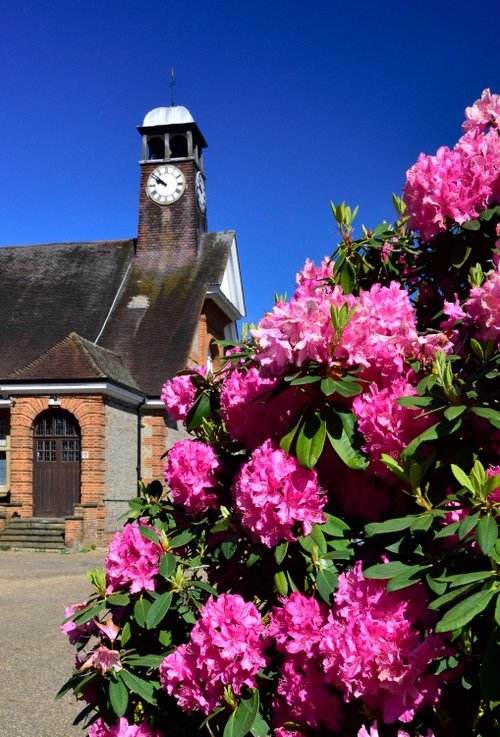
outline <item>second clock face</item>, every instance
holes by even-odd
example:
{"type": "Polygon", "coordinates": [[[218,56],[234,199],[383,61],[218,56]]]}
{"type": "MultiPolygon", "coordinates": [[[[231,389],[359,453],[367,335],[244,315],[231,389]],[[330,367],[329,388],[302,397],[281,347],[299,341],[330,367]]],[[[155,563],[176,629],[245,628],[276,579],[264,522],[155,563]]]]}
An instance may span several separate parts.
{"type": "Polygon", "coordinates": [[[161,165],[154,170],[149,176],[147,181],[146,188],[147,195],[155,202],[161,205],[168,205],[174,203],[181,197],[185,190],[186,186],[186,181],[184,175],[181,170],[172,165],[161,165]]]}

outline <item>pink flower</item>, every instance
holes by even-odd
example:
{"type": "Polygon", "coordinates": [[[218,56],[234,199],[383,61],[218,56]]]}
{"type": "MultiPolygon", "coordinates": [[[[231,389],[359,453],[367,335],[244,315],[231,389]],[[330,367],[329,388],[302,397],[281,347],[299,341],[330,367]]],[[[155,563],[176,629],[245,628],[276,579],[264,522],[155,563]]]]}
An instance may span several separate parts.
{"type": "Polygon", "coordinates": [[[269,635],[274,638],[278,646],[278,650],[283,653],[292,654],[302,653],[309,657],[313,656],[317,651],[322,635],[322,628],[326,622],[326,606],[315,599],[298,592],[293,592],[290,597],[282,599],[282,607],[274,607],[270,617],[270,622],[268,628],[269,635]]]}
{"type": "Polygon", "coordinates": [[[154,729],[145,722],[138,724],[130,724],[125,717],[119,718],[115,725],[108,728],[101,717],[91,725],[89,732],[89,737],[163,737],[163,733],[154,729]]]}
{"type": "MultiPolygon", "coordinates": [[[[359,731],[357,737],[379,737],[379,732],[377,727],[375,724],[370,726],[370,731],[367,730],[366,726],[363,725],[359,731]]],[[[398,730],[397,737],[411,737],[406,731],[402,730],[398,730]]],[[[420,735],[420,737],[434,737],[433,732],[429,729],[425,735],[420,735]]]]}
{"type": "Polygon", "coordinates": [[[471,107],[467,107],[465,111],[466,119],[462,126],[464,130],[475,130],[484,131],[489,125],[494,125],[498,126],[500,122],[500,96],[495,94],[492,95],[489,89],[485,89],[482,93],[481,98],[474,103],[471,107]]]}
{"type": "MultiPolygon", "coordinates": [[[[71,645],[75,644],[83,638],[87,639],[96,632],[95,622],[91,620],[81,625],[77,625],[74,621],[70,620],[60,625],[60,631],[67,635],[71,645]]],[[[65,608],[65,618],[71,617],[81,611],[87,606],[87,602],[73,605],[65,608]]]]}
{"type": "Polygon", "coordinates": [[[95,624],[98,629],[105,634],[112,644],[119,633],[120,629],[113,621],[112,617],[110,615],[106,620],[104,624],[96,620],[95,619],[95,624]]]}
{"type": "Polygon", "coordinates": [[[224,688],[229,685],[238,696],[244,687],[256,688],[256,674],[267,663],[264,651],[267,644],[265,629],[260,614],[253,603],[245,602],[240,595],[222,594],[216,599],[210,598],[200,612],[200,617],[192,629],[189,643],[180,646],[164,659],[160,667],[160,679],[162,687],[171,695],[175,697],[181,709],[187,711],[200,710],[207,714],[223,702],[224,688]]]}
{"type": "MultiPolygon", "coordinates": [[[[195,399],[196,391],[191,374],[182,374],[173,378],[165,383],[162,388],[161,398],[174,421],[184,421],[193,405],[195,399]]],[[[206,376],[206,368],[201,367],[195,371],[203,376],[206,376]]]]}
{"type": "Polygon", "coordinates": [[[135,522],[124,526],[122,531],[115,534],[109,546],[107,556],[105,560],[107,588],[107,594],[122,588],[128,588],[132,594],[143,590],[155,590],[154,578],[158,573],[159,563],[164,552],[161,545],[143,536],[140,531],[140,527],[155,530],[144,522],[135,522]]]}
{"type": "Polygon", "coordinates": [[[450,302],[444,301],[443,306],[443,312],[449,318],[441,323],[440,327],[445,330],[454,326],[456,322],[465,318],[466,314],[461,307],[457,294],[455,292],[454,297],[454,303],[450,302]]]}
{"type": "Polygon", "coordinates": [[[278,724],[284,724],[290,721],[315,729],[323,726],[335,732],[339,729],[341,712],[340,707],[340,699],[332,691],[325,681],[323,669],[317,660],[312,660],[296,655],[285,660],[280,670],[280,677],[277,691],[278,697],[274,703],[273,721],[278,724]]]}
{"type": "Polygon", "coordinates": [[[397,720],[407,722],[412,719],[416,710],[438,699],[440,678],[426,672],[429,663],[445,654],[443,637],[431,634],[424,640],[416,622],[425,621],[427,603],[424,591],[418,585],[400,592],[386,592],[386,581],[364,579],[360,562],[353,569],[339,576],[339,586],[335,596],[335,606],[323,631],[324,635],[320,646],[327,681],[340,689],[346,699],[359,698],[372,709],[379,710],[385,722],[391,723],[397,720]]]}
{"type": "Polygon", "coordinates": [[[419,231],[423,240],[429,240],[439,232],[446,230],[450,221],[460,224],[475,217],[500,195],[500,138],[495,128],[483,133],[481,127],[472,125],[451,151],[448,147],[440,147],[435,156],[420,155],[416,163],[407,171],[407,179],[404,189],[404,197],[408,210],[410,227],[419,231]]]}
{"type": "Polygon", "coordinates": [[[311,532],[313,523],[322,523],[326,521],[323,509],[326,500],[323,492],[318,485],[316,471],[303,469],[296,459],[286,454],[283,450],[274,448],[269,440],[254,451],[250,459],[242,468],[233,488],[233,496],[237,510],[242,516],[242,526],[250,532],[254,540],[262,542],[269,548],[284,540],[294,541],[297,524],[301,529],[301,534],[307,535],[311,532]]]}
{"type": "Polygon", "coordinates": [[[96,648],[82,665],[80,670],[85,670],[92,667],[102,673],[104,673],[110,670],[119,671],[123,668],[119,658],[121,654],[117,651],[111,650],[101,645],[100,647],[96,648]]]}
{"type": "Polygon", "coordinates": [[[490,272],[482,286],[471,289],[469,298],[465,304],[465,308],[466,312],[476,324],[480,328],[477,337],[483,340],[492,340],[496,342],[500,342],[500,262],[496,268],[490,272]]]}
{"type": "Polygon", "coordinates": [[[233,370],[224,382],[221,393],[221,406],[223,418],[230,436],[244,444],[247,449],[253,450],[267,439],[282,434],[290,424],[292,418],[307,400],[307,395],[297,387],[290,387],[273,395],[273,390],[279,386],[279,378],[265,378],[255,366],[247,370],[233,370]]]}
{"type": "Polygon", "coordinates": [[[358,421],[359,429],[365,439],[363,448],[370,456],[371,460],[377,464],[374,468],[381,475],[385,475],[385,467],[378,463],[382,453],[398,458],[401,452],[411,440],[424,430],[429,421],[425,419],[415,420],[416,416],[420,413],[419,409],[401,406],[397,400],[403,396],[414,396],[417,392],[413,385],[403,378],[398,378],[389,387],[381,389],[374,383],[370,384],[366,392],[354,398],[353,403],[353,411],[358,421]]]}
{"type": "Polygon", "coordinates": [[[178,504],[182,504],[191,515],[198,515],[204,513],[207,509],[217,507],[217,495],[215,491],[217,485],[216,474],[220,467],[220,463],[212,447],[200,441],[186,439],[175,444],[168,453],[167,459],[164,469],[164,477],[170,489],[173,501],[178,504]]]}

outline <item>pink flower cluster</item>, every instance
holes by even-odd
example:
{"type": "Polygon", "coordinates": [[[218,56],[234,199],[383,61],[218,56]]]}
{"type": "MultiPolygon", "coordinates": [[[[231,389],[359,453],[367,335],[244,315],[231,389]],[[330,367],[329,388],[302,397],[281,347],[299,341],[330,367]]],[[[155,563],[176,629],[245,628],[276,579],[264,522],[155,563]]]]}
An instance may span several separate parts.
{"type": "Polygon", "coordinates": [[[434,703],[439,695],[439,678],[426,672],[428,665],[445,654],[444,640],[438,635],[430,635],[422,641],[415,623],[425,620],[427,602],[424,589],[414,585],[409,597],[407,589],[400,592],[386,592],[385,582],[365,579],[359,562],[355,567],[339,577],[339,588],[334,596],[335,602],[334,612],[329,614],[320,648],[327,681],[338,687],[346,699],[359,698],[371,708],[380,710],[383,720],[389,724],[397,720],[408,722],[413,718],[415,711],[425,705],[434,703]]]}
{"type": "Polygon", "coordinates": [[[393,282],[387,287],[375,284],[367,291],[361,291],[358,297],[343,293],[340,286],[330,287],[325,285],[323,277],[324,266],[315,271],[309,261],[306,265],[307,279],[302,274],[298,276],[299,285],[292,299],[286,303],[277,303],[271,312],[267,314],[252,333],[257,345],[255,359],[263,368],[274,376],[280,375],[290,366],[301,366],[311,360],[329,365],[334,361],[342,361],[351,366],[358,365],[364,368],[368,378],[381,375],[387,380],[402,373],[405,361],[410,358],[430,355],[443,345],[423,345],[417,333],[416,316],[407,293],[398,282],[393,282]],[[344,331],[340,341],[334,333],[331,318],[331,307],[340,307],[345,304],[354,309],[354,313],[344,331]]]}
{"type": "MultiPolygon", "coordinates": [[[[165,405],[170,415],[174,421],[184,421],[193,405],[196,391],[193,383],[191,374],[182,374],[166,382],[162,387],[161,398],[165,405]]],[[[206,376],[206,368],[200,367],[196,372],[203,376],[206,376]]]]}
{"type": "Polygon", "coordinates": [[[285,658],[280,672],[281,678],[276,705],[276,723],[283,724],[290,720],[316,728],[320,723],[334,730],[339,717],[339,704],[333,691],[340,691],[345,700],[359,698],[371,709],[379,711],[384,722],[410,721],[421,706],[434,703],[439,695],[439,677],[426,673],[428,665],[446,653],[441,636],[431,635],[424,639],[418,628],[425,620],[427,602],[423,588],[414,585],[408,597],[408,591],[387,593],[385,581],[365,579],[359,562],[354,568],[339,576],[339,586],[332,611],[327,612],[326,607],[298,592],[283,600],[282,608],[275,608],[270,616],[269,633],[275,638],[278,650],[285,658]]]}
{"type": "MultiPolygon", "coordinates": [[[[369,732],[365,725],[359,731],[357,737],[379,737],[379,733],[378,729],[376,725],[372,725],[369,732]]],[[[396,737],[411,737],[406,731],[402,730],[398,730],[396,737]]],[[[433,732],[429,729],[425,735],[421,735],[418,737],[434,737],[433,732]]]]}
{"type": "Polygon", "coordinates": [[[125,587],[133,593],[143,590],[155,590],[154,578],[158,573],[160,559],[164,552],[161,545],[143,536],[140,531],[141,527],[153,530],[151,526],[143,522],[126,524],[122,531],[115,534],[109,546],[105,561],[107,590],[107,594],[125,587]]]}
{"type": "Polygon", "coordinates": [[[125,717],[121,717],[114,725],[107,727],[103,719],[99,718],[92,724],[89,730],[89,737],[164,737],[162,732],[154,729],[145,722],[138,724],[130,724],[125,717]]]}
{"type": "Polygon", "coordinates": [[[253,366],[246,370],[235,370],[228,377],[224,383],[221,393],[221,403],[222,415],[229,435],[240,442],[249,450],[253,450],[267,439],[282,435],[289,425],[292,418],[307,401],[307,395],[296,387],[289,387],[284,392],[282,386],[277,394],[271,392],[280,385],[278,378],[266,378],[253,366]]]}
{"type": "Polygon", "coordinates": [[[477,326],[479,327],[478,338],[484,340],[492,340],[496,342],[500,342],[500,263],[491,271],[482,285],[471,289],[469,298],[465,304],[465,310],[477,326]]]}
{"type": "Polygon", "coordinates": [[[331,274],[331,267],[323,266],[316,268],[311,262],[307,262],[304,270],[297,276],[298,288],[294,296],[287,302],[277,302],[272,310],[260,322],[257,329],[250,331],[258,346],[256,360],[273,375],[280,375],[289,365],[300,366],[310,361],[329,364],[332,358],[333,332],[330,314],[331,306],[342,307],[346,302],[350,307],[355,299],[350,295],[345,295],[339,286],[331,287],[323,285],[326,272],[331,274]]]}
{"type": "Polygon", "coordinates": [[[186,439],[175,444],[168,453],[167,459],[164,469],[164,477],[171,491],[172,499],[175,503],[182,504],[191,515],[198,515],[203,513],[209,508],[217,507],[217,497],[215,490],[217,485],[216,474],[220,467],[220,463],[212,447],[200,441],[186,439]]]}
{"type": "Polygon", "coordinates": [[[466,132],[451,151],[448,147],[440,147],[435,156],[420,155],[416,162],[408,171],[403,195],[408,209],[410,227],[420,231],[422,237],[425,241],[448,228],[450,222],[462,223],[478,216],[482,210],[500,197],[500,137],[496,128],[499,108],[498,97],[487,90],[479,101],[466,111],[467,120],[464,126],[466,132]]]}
{"type": "Polygon", "coordinates": [[[415,387],[404,378],[396,379],[386,388],[380,389],[375,383],[371,383],[367,391],[353,399],[353,411],[358,421],[359,429],[364,438],[364,449],[375,463],[373,470],[379,473],[385,474],[384,467],[378,464],[382,452],[398,459],[401,452],[411,440],[421,433],[431,421],[429,418],[416,420],[416,416],[420,413],[419,409],[401,406],[397,400],[404,396],[413,396],[417,394],[415,387]]]}
{"type": "Polygon", "coordinates": [[[239,595],[222,594],[216,600],[211,597],[200,611],[198,620],[192,629],[189,642],[180,646],[165,658],[160,667],[160,679],[162,687],[171,695],[175,697],[180,707],[189,712],[196,709],[207,714],[223,702],[224,688],[230,686],[235,694],[239,695],[244,687],[256,688],[256,674],[267,662],[264,652],[267,643],[265,631],[261,616],[253,603],[247,602],[239,595]]]}
{"type": "Polygon", "coordinates": [[[482,92],[481,98],[474,103],[471,107],[467,107],[465,111],[466,120],[462,126],[465,131],[478,130],[482,132],[490,126],[496,126],[498,129],[500,122],[500,95],[492,94],[488,88],[482,92]]]}
{"type": "Polygon", "coordinates": [[[327,499],[318,484],[316,471],[302,468],[295,458],[274,447],[272,441],[268,440],[255,450],[247,463],[242,467],[233,489],[233,495],[236,508],[242,516],[242,526],[250,532],[254,540],[260,541],[270,548],[284,540],[294,541],[297,533],[306,535],[311,532],[313,523],[324,523],[326,519],[323,509],[327,499]]]}
{"type": "MultiPolygon", "coordinates": [[[[96,626],[93,619],[81,625],[77,625],[73,620],[69,620],[60,626],[60,631],[68,636],[70,644],[73,645],[83,639],[87,639],[96,632],[96,626]]],[[[72,617],[82,611],[87,605],[86,601],[82,603],[73,605],[65,608],[65,618],[72,617]]]]}

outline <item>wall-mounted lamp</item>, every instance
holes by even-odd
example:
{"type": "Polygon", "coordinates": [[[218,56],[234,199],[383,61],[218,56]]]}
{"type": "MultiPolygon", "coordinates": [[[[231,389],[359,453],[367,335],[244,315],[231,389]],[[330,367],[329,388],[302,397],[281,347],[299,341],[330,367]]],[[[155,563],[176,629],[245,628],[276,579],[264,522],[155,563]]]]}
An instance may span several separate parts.
{"type": "Polygon", "coordinates": [[[48,406],[51,407],[56,407],[60,406],[60,403],[57,396],[58,395],[52,394],[49,399],[48,402],[48,406]]]}

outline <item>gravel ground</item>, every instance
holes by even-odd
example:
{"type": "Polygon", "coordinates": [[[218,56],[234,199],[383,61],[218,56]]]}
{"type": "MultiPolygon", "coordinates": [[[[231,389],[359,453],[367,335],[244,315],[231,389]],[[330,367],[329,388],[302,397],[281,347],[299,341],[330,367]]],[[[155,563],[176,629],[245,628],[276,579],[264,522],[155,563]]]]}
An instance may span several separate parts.
{"type": "Polygon", "coordinates": [[[80,709],[75,699],[69,694],[59,700],[54,700],[55,694],[71,674],[74,652],[67,639],[58,629],[64,615],[64,606],[81,601],[92,591],[84,573],[89,569],[103,565],[105,550],[98,550],[87,553],[40,553],[9,551],[0,551],[0,733],[2,737],[85,737],[81,726],[71,726],[80,709]]]}

